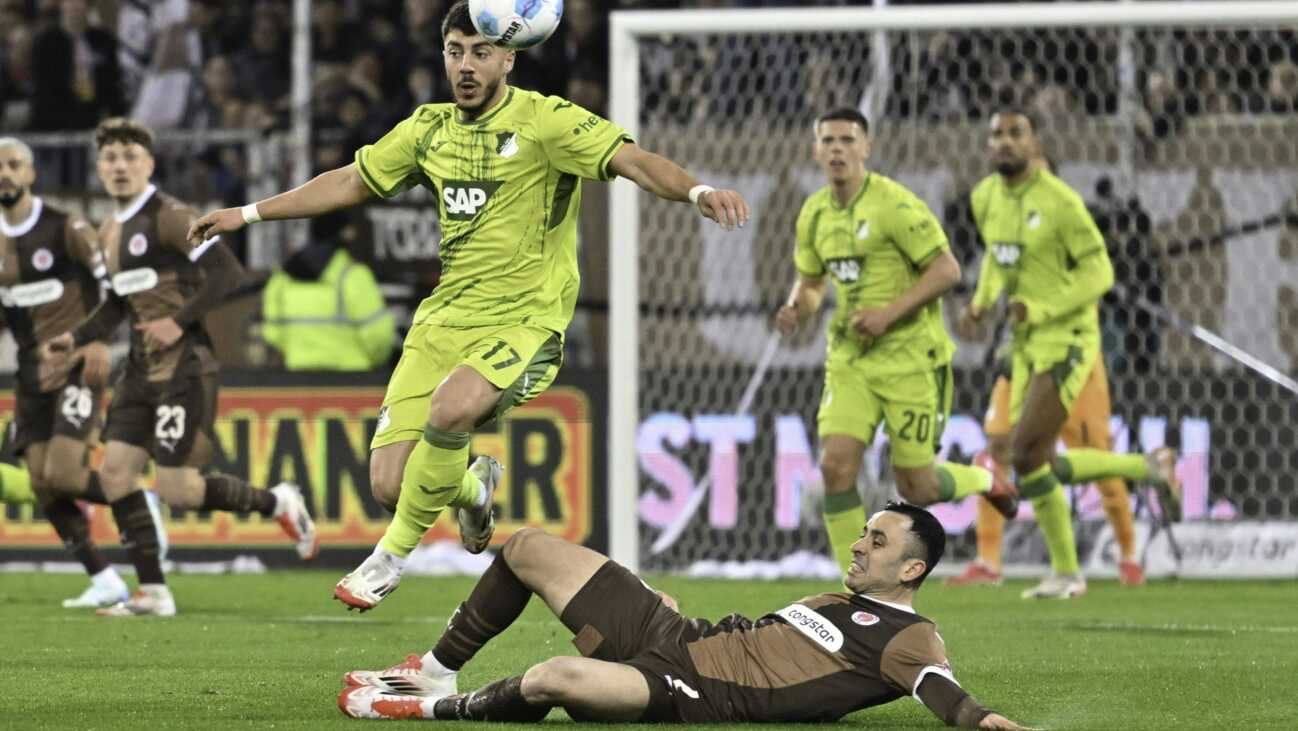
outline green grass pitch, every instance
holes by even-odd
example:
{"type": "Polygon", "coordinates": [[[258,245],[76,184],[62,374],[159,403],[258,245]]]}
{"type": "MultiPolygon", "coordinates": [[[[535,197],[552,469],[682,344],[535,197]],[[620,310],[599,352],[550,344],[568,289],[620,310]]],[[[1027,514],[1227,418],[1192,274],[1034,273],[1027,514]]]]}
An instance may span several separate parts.
{"type": "MultiPolygon", "coordinates": [[[[0,696],[0,728],[140,729],[145,728],[355,728],[377,723],[344,719],[335,703],[346,669],[383,667],[432,645],[451,610],[469,591],[472,580],[412,577],[373,613],[349,614],[330,598],[334,572],[307,571],[251,576],[177,576],[172,579],[180,614],[174,619],[105,619],[59,608],[59,601],[84,587],[83,576],[0,573],[0,642],[5,690],[0,696]]],[[[1135,590],[1095,581],[1087,597],[1069,602],[1024,602],[1017,598],[1023,583],[998,588],[948,589],[935,582],[920,593],[919,611],[938,622],[959,680],[984,703],[1024,723],[1054,729],[1297,729],[1298,721],[1298,585],[1292,582],[1159,582],[1135,590]]],[[[685,612],[715,619],[735,610],[754,616],[831,587],[813,582],[734,582],[663,578],[652,583],[678,597],[685,612]]],[[[461,689],[470,689],[552,655],[574,653],[563,628],[536,599],[517,624],[488,647],[461,674],[461,689]]],[[[877,729],[937,729],[943,725],[909,698],[852,716],[843,723],[877,729]]],[[[574,725],[558,710],[548,720],[574,725]]]]}

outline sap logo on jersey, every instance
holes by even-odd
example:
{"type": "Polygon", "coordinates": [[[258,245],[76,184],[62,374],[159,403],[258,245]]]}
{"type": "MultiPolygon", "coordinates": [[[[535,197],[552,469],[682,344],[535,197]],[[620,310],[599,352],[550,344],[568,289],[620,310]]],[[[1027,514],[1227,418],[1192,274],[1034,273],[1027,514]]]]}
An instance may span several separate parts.
{"type": "Polygon", "coordinates": [[[863,257],[843,257],[829,259],[825,262],[827,267],[839,282],[848,283],[857,282],[861,276],[863,268],[863,257]]]}
{"type": "Polygon", "coordinates": [[[854,623],[861,626],[871,626],[878,623],[880,621],[878,616],[864,611],[857,611],[852,614],[851,618],[854,623]]]}
{"type": "Polygon", "coordinates": [[[1003,242],[998,242],[993,244],[991,252],[993,257],[998,264],[1004,267],[1012,267],[1017,265],[1022,253],[1022,248],[1019,244],[1003,242]]]}
{"type": "Polygon", "coordinates": [[[458,221],[472,220],[485,207],[502,183],[498,181],[455,181],[447,180],[442,195],[448,219],[458,221]]]}
{"type": "Polygon", "coordinates": [[[836,652],[841,649],[844,641],[843,633],[821,614],[801,604],[795,603],[775,613],[800,632],[829,652],[836,652]]]}

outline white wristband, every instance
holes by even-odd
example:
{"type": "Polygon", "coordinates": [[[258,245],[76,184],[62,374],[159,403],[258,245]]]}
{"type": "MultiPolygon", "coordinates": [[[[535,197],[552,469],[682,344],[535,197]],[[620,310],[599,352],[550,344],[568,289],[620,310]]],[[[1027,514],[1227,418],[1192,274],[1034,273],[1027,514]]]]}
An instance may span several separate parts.
{"type": "Polygon", "coordinates": [[[688,196],[691,203],[697,206],[703,194],[713,192],[714,188],[705,184],[700,184],[693,187],[689,192],[688,196]]]}
{"type": "Polygon", "coordinates": [[[250,225],[262,221],[262,218],[255,203],[244,205],[240,210],[244,223],[250,225]]]}

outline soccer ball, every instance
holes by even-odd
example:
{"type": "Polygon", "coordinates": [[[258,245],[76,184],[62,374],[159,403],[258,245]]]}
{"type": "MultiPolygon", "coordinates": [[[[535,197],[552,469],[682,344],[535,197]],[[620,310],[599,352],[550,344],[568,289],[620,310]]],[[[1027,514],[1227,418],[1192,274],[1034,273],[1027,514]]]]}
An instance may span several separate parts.
{"type": "Polygon", "coordinates": [[[541,43],[551,36],[559,24],[563,10],[563,0],[470,0],[469,8],[472,21],[479,33],[495,44],[513,49],[526,49],[541,43]]]}

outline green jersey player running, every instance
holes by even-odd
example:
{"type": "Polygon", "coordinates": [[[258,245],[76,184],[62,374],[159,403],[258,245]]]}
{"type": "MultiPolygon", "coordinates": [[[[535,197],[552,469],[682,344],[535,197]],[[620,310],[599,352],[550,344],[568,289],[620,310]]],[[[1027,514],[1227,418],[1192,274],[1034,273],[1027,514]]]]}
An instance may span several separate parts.
{"type": "Polygon", "coordinates": [[[1104,240],[1079,195],[1042,165],[1031,164],[1043,156],[1035,123],[1020,110],[1003,110],[991,118],[987,149],[996,172],[980,182],[971,193],[972,212],[985,248],[977,290],[959,320],[962,334],[973,336],[977,323],[1005,294],[1012,331],[1011,454],[1020,493],[1030,499],[1050,555],[1052,571],[1039,585],[1024,592],[1024,598],[1069,598],[1086,593],[1086,583],[1080,571],[1069,505],[1060,483],[1080,484],[1111,477],[1148,482],[1179,495],[1173,451],[1161,447],[1148,456],[1120,454],[1089,448],[1071,448],[1065,455],[1054,452],[1061,429],[1098,359],[1100,344],[1097,304],[1113,283],[1113,271],[1104,240]]]}
{"type": "Polygon", "coordinates": [[[829,183],[806,200],[797,221],[794,261],[798,276],[786,305],[777,312],[777,325],[787,336],[820,308],[830,279],[835,284],[838,306],[828,326],[828,347],[824,385],[819,412],[820,467],[825,486],[824,519],[835,557],[844,571],[852,559],[851,547],[867,517],[855,485],[865,451],[881,421],[886,425],[899,492],[906,501],[922,506],[981,493],[1009,518],[1017,512],[1018,501],[1012,487],[981,467],[934,462],[952,401],[950,361],[955,349],[942,319],[939,297],[960,279],[960,266],[950,251],[945,233],[927,206],[900,183],[865,168],[871,149],[867,119],[855,109],[839,109],[824,114],[815,122],[813,154],[829,183]]]}
{"type": "Polygon", "coordinates": [[[488,457],[467,468],[470,430],[539,395],[553,380],[560,366],[563,334],[572,316],[579,287],[576,232],[582,178],[605,181],[620,175],[664,199],[693,202],[701,214],[728,229],[745,223],[750,210],[737,192],[709,189],[668,159],[638,148],[622,128],[568,101],[510,87],[507,81],[516,53],[489,43],[472,25],[467,0],[452,4],[442,24],[443,56],[455,103],[425,104],[378,141],[357,151],[354,163],[323,174],[293,190],[247,206],[212,212],[192,225],[190,236],[197,241],[262,220],[311,217],[424,185],[439,201],[443,274],[437,289],[418,307],[399,362],[390,380],[371,447],[370,474],[374,498],[396,514],[372,555],[337,584],[334,595],[350,607],[367,611],[397,587],[405,560],[445,508],[457,507],[462,542],[471,553],[484,551],[493,533],[492,496],[502,468],[488,457]]]}

